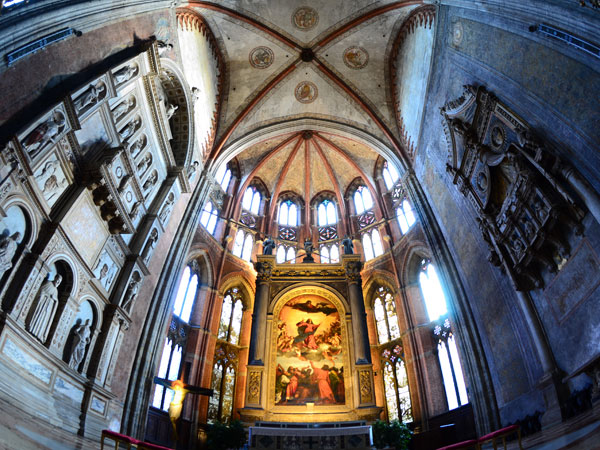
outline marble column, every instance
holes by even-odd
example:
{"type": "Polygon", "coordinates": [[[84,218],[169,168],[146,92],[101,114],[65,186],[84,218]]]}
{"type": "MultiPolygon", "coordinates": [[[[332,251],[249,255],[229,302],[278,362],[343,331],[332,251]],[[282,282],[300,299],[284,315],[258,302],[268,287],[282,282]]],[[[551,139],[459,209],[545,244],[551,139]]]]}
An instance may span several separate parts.
{"type": "Polygon", "coordinates": [[[252,322],[248,361],[248,365],[259,365],[264,366],[267,326],[267,312],[269,301],[271,274],[275,261],[275,256],[267,255],[260,255],[255,265],[257,273],[256,289],[254,305],[252,317],[252,322]]]}
{"type": "Polygon", "coordinates": [[[348,284],[349,300],[351,309],[352,321],[352,327],[354,339],[355,363],[358,365],[371,364],[371,356],[368,338],[368,332],[362,287],[362,283],[360,273],[362,266],[359,255],[343,255],[342,258],[343,265],[346,272],[346,279],[348,284]]]}

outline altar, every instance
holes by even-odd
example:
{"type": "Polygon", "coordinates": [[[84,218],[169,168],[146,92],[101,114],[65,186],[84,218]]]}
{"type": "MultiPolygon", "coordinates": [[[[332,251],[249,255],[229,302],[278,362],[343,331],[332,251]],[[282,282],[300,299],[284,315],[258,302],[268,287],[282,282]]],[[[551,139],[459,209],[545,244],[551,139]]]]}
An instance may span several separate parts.
{"type": "Polygon", "coordinates": [[[372,429],[365,422],[359,421],[357,422],[320,423],[296,423],[258,422],[249,428],[249,448],[260,450],[274,450],[278,449],[293,450],[315,449],[324,450],[353,449],[370,449],[372,445],[372,429]]]}

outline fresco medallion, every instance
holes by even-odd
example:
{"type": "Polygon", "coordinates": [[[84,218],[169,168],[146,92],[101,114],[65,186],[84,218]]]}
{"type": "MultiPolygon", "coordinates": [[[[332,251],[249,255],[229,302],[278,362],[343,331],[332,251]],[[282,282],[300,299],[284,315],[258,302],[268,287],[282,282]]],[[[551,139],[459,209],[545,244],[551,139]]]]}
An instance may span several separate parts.
{"type": "Polygon", "coordinates": [[[338,405],[345,404],[345,390],[343,357],[342,326],[339,313],[333,303],[319,296],[313,295],[301,295],[286,303],[281,310],[277,319],[277,351],[275,377],[275,405],[303,405],[310,403],[317,405],[338,405]]]}
{"type": "Polygon", "coordinates": [[[318,90],[315,84],[309,81],[305,81],[298,84],[295,89],[295,96],[298,101],[305,104],[313,102],[317,98],[318,94],[318,90]]]}
{"type": "Polygon", "coordinates": [[[264,46],[260,46],[255,48],[250,52],[249,57],[249,61],[251,65],[255,68],[262,69],[268,68],[272,64],[274,60],[274,55],[273,51],[269,48],[264,46]]]}
{"type": "Polygon", "coordinates": [[[344,51],[343,59],[345,64],[352,69],[362,69],[367,65],[369,58],[368,52],[362,47],[353,46],[349,48],[344,51]]]}
{"type": "Polygon", "coordinates": [[[294,13],[292,17],[292,22],[295,27],[301,30],[305,31],[309,30],[313,28],[317,25],[319,17],[315,9],[308,7],[304,6],[297,9],[294,13]]]}

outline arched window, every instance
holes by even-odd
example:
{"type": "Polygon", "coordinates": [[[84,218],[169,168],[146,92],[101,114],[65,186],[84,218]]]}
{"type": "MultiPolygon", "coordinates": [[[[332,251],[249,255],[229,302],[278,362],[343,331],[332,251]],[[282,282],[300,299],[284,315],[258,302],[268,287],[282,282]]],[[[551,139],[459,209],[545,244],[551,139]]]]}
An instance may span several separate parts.
{"type": "Polygon", "coordinates": [[[247,188],[242,200],[242,207],[246,210],[258,216],[260,207],[261,199],[261,194],[254,186],[247,188]]]}
{"type": "Polygon", "coordinates": [[[239,257],[247,261],[251,260],[252,253],[252,249],[254,242],[252,234],[243,230],[244,229],[239,229],[236,235],[232,252],[234,255],[239,257]]]}
{"type": "Polygon", "coordinates": [[[416,221],[415,215],[414,215],[412,207],[406,198],[399,205],[396,209],[396,215],[402,234],[406,234],[412,226],[416,221]]]}
{"type": "Polygon", "coordinates": [[[317,223],[319,227],[330,225],[333,225],[337,223],[337,217],[335,205],[332,201],[326,199],[320,203],[317,209],[317,223]]]}
{"type": "Polygon", "coordinates": [[[215,176],[216,180],[225,192],[227,192],[230,180],[231,180],[231,170],[224,164],[219,167],[215,176]]]}
{"type": "Polygon", "coordinates": [[[381,239],[379,232],[375,227],[367,232],[364,233],[362,239],[363,246],[365,258],[366,261],[377,257],[383,254],[383,247],[381,239]]]}
{"type": "Polygon", "coordinates": [[[394,299],[390,290],[384,287],[380,287],[377,291],[377,295],[373,305],[379,341],[379,344],[384,344],[400,337],[400,332],[394,299]]]}
{"type": "MultiPolygon", "coordinates": [[[[160,379],[175,380],[180,377],[181,367],[183,352],[189,331],[189,327],[188,323],[191,315],[193,305],[198,291],[199,280],[195,262],[185,267],[179,286],[174,303],[171,321],[165,342],[157,375],[160,379]]],[[[155,391],[152,403],[153,407],[167,411],[174,394],[174,390],[157,385],[155,391]]]]}
{"type": "Polygon", "coordinates": [[[209,398],[208,417],[209,422],[219,421],[224,422],[230,422],[233,410],[237,365],[239,359],[240,343],[240,336],[243,313],[243,304],[240,290],[236,287],[227,291],[223,300],[221,315],[219,325],[211,385],[214,392],[213,396],[209,398]]]}
{"type": "Polygon", "coordinates": [[[429,319],[433,328],[433,334],[438,343],[438,356],[449,409],[453,409],[468,403],[468,398],[464,378],[456,344],[449,318],[447,316],[447,307],[444,294],[434,266],[427,260],[422,260],[419,277],[419,281],[429,319]]]}
{"type": "Polygon", "coordinates": [[[325,244],[320,246],[320,263],[339,263],[339,248],[337,243],[333,243],[335,244],[325,245],[325,244]]]}
{"type": "Polygon", "coordinates": [[[298,209],[295,203],[290,200],[285,201],[281,202],[279,210],[278,220],[278,224],[295,227],[298,226],[298,209]]]}
{"type": "Polygon", "coordinates": [[[368,189],[364,186],[359,186],[355,192],[353,197],[356,211],[357,214],[361,214],[366,211],[371,209],[373,206],[373,201],[370,193],[368,189]]]}
{"type": "Polygon", "coordinates": [[[289,247],[282,244],[277,246],[276,259],[277,263],[283,263],[288,262],[293,263],[295,262],[296,254],[295,248],[290,246],[289,247]]]}
{"type": "Polygon", "coordinates": [[[395,167],[391,163],[385,162],[382,172],[383,178],[388,191],[393,188],[396,182],[399,178],[399,174],[395,167]]]}
{"type": "Polygon", "coordinates": [[[208,201],[205,205],[201,215],[200,222],[207,230],[209,233],[214,234],[217,222],[218,216],[219,211],[214,207],[211,201],[208,201]]]}
{"type": "Polygon", "coordinates": [[[388,415],[388,420],[399,420],[406,422],[412,422],[412,413],[408,380],[404,359],[404,350],[400,335],[400,331],[394,298],[390,289],[381,285],[376,291],[373,307],[378,337],[383,373],[384,390],[388,415]]]}

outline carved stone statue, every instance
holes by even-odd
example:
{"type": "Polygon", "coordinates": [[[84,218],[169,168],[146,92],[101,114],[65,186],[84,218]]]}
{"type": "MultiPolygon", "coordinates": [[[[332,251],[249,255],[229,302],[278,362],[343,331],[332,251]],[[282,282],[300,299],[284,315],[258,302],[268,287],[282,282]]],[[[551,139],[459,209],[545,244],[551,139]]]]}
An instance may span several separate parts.
{"type": "Polygon", "coordinates": [[[28,330],[39,340],[43,343],[46,341],[48,333],[58,305],[58,287],[62,280],[62,275],[56,275],[55,279],[51,281],[47,278],[43,283],[36,297],[35,308],[28,325],[28,330]]]}
{"type": "Polygon", "coordinates": [[[105,96],[106,90],[106,85],[102,82],[100,82],[96,85],[90,85],[88,89],[83,93],[74,101],[74,105],[78,113],[82,112],[89,106],[95,104],[105,96]]]}
{"type": "MultiPolygon", "coordinates": [[[[129,283],[122,301],[122,308],[129,312],[130,309],[133,302],[137,296],[141,282],[138,275],[137,279],[132,277],[129,283]]],[[[134,275],[135,277],[135,272],[134,275]]]]}
{"type": "Polygon", "coordinates": [[[56,112],[52,118],[40,124],[32,131],[28,135],[21,143],[30,156],[32,157],[37,153],[48,145],[56,143],[58,137],[64,128],[65,126],[65,118],[62,113],[56,112]]]}
{"type": "Polygon", "coordinates": [[[69,366],[74,369],[77,370],[83,360],[88,343],[89,345],[91,332],[90,328],[89,319],[86,319],[85,323],[75,328],[74,332],[69,361],[69,366]]]}
{"type": "Polygon", "coordinates": [[[136,100],[133,95],[126,100],[120,103],[113,111],[113,116],[116,121],[120,120],[123,116],[129,112],[136,104],[136,100]]]}
{"type": "Polygon", "coordinates": [[[119,133],[122,140],[124,141],[126,140],[133,135],[136,130],[141,126],[141,119],[138,117],[136,117],[125,126],[119,133]]]}
{"type": "Polygon", "coordinates": [[[152,163],[152,157],[151,153],[148,152],[140,162],[137,166],[137,173],[140,177],[143,173],[145,173],[152,163]]]}
{"type": "Polygon", "coordinates": [[[196,87],[192,87],[191,91],[192,93],[192,100],[194,104],[200,99],[201,93],[200,89],[196,87]]]}
{"type": "Polygon", "coordinates": [[[167,120],[171,119],[175,113],[178,108],[178,106],[170,103],[166,105],[166,112],[165,112],[167,120]]]}
{"type": "Polygon", "coordinates": [[[314,249],[312,241],[308,238],[306,238],[304,242],[304,249],[306,253],[306,256],[304,257],[303,262],[314,262],[314,257],[313,259],[312,253],[314,249]]]}
{"type": "Polygon", "coordinates": [[[275,246],[275,242],[271,237],[267,235],[266,239],[263,242],[263,254],[266,255],[271,255],[273,254],[273,250],[275,246]]]}
{"type": "Polygon", "coordinates": [[[142,202],[139,201],[135,202],[129,214],[129,216],[132,221],[135,220],[138,214],[140,209],[141,203],[142,202]]]}
{"type": "Polygon", "coordinates": [[[159,219],[163,224],[165,223],[171,211],[174,204],[174,194],[170,193],[167,198],[161,212],[160,211],[159,219]]]}
{"type": "Polygon", "coordinates": [[[15,254],[18,247],[18,242],[21,238],[21,232],[16,232],[9,236],[2,237],[0,240],[0,279],[2,278],[5,272],[12,268],[12,260],[15,254]]]}
{"type": "Polygon", "coordinates": [[[194,177],[196,172],[199,165],[199,163],[198,161],[194,161],[190,166],[187,171],[188,179],[191,181],[194,177]]]}
{"type": "Polygon", "coordinates": [[[143,185],[143,191],[145,192],[150,190],[156,183],[158,179],[158,175],[156,171],[153,171],[143,185]]]}
{"type": "Polygon", "coordinates": [[[156,228],[154,228],[150,234],[150,235],[142,252],[142,260],[147,263],[151,256],[152,252],[156,245],[158,238],[158,232],[156,228]]]}
{"type": "Polygon", "coordinates": [[[349,237],[351,236],[346,235],[342,241],[342,242],[344,249],[344,254],[353,254],[353,243],[351,238],[349,237]]]}
{"type": "Polygon", "coordinates": [[[164,42],[159,40],[158,42],[157,40],[157,46],[159,57],[164,57],[167,52],[172,50],[174,48],[173,44],[164,42]]]}
{"type": "Polygon", "coordinates": [[[137,65],[133,65],[124,67],[114,73],[114,77],[116,84],[121,84],[129,80],[136,75],[138,70],[137,65]]]}
{"type": "Polygon", "coordinates": [[[129,147],[129,151],[131,156],[131,158],[135,159],[141,151],[146,145],[146,139],[145,135],[142,135],[129,147]]]}

